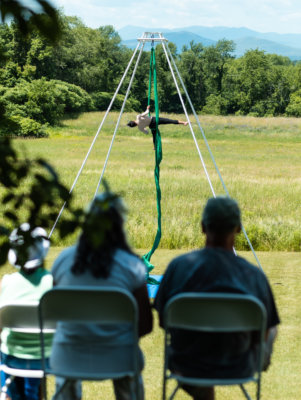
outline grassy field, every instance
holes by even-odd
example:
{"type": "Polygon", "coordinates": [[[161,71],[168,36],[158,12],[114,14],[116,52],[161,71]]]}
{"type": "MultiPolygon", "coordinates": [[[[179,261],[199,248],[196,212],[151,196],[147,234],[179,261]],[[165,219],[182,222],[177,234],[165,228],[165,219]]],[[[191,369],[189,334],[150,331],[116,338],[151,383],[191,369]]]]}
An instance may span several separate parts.
{"type": "MultiPolygon", "coordinates": [[[[224,180],[231,195],[239,201],[243,214],[243,221],[255,249],[260,250],[278,250],[301,251],[301,215],[300,210],[301,186],[301,119],[287,118],[221,117],[202,116],[201,122],[224,180]]],[[[161,247],[171,249],[196,247],[201,244],[199,229],[200,212],[207,198],[212,195],[189,128],[181,126],[165,126],[161,131],[163,146],[163,160],[161,165],[162,213],[162,233],[161,247]]],[[[134,129],[126,128],[126,122],[135,115],[125,114],[122,119],[106,169],[105,175],[113,189],[123,193],[130,210],[127,227],[131,243],[137,248],[148,248],[152,244],[156,229],[156,201],[153,175],[154,159],[151,138],[134,129]]],[[[62,126],[49,129],[50,138],[37,140],[16,140],[16,145],[31,157],[39,155],[48,159],[56,168],[67,187],[71,186],[90,146],[92,139],[104,113],[85,113],[77,119],[67,119],[63,121],[62,126]]],[[[74,191],[76,203],[84,207],[93,196],[104,164],[118,114],[112,112],[106,121],[74,191]]],[[[223,194],[223,190],[195,122],[192,123],[216,193],[223,194]]],[[[242,235],[238,242],[238,249],[248,249],[245,241],[242,235]]],[[[176,117],[183,119],[183,116],[170,115],[176,117]]]]}
{"type": "MultiPolygon", "coordinates": [[[[244,224],[272,286],[282,321],[271,367],[264,375],[262,398],[268,400],[299,400],[301,396],[301,365],[299,358],[301,351],[301,317],[300,313],[301,275],[300,249],[301,243],[301,217],[300,208],[301,186],[301,119],[282,118],[220,117],[202,116],[201,122],[229,192],[241,205],[244,224]]],[[[160,246],[151,260],[156,267],[154,273],[162,274],[172,257],[203,244],[199,224],[201,210],[206,200],[211,194],[189,128],[169,126],[161,130],[164,157],[161,167],[162,209],[162,238],[160,246]]],[[[151,137],[127,128],[125,123],[135,115],[129,114],[123,116],[107,167],[105,175],[113,189],[123,193],[129,208],[127,231],[131,243],[141,255],[151,247],[156,230],[156,203],[153,176],[154,158],[151,137]]],[[[37,140],[16,140],[15,145],[30,157],[43,156],[55,166],[66,185],[71,187],[104,113],[88,113],[77,118],[64,120],[61,126],[49,129],[49,138],[37,140]]],[[[76,205],[85,206],[93,197],[103,166],[118,115],[112,112],[104,126],[74,191],[76,205]]],[[[160,397],[162,386],[162,333],[156,321],[154,331],[141,341],[146,360],[144,375],[147,400],[156,400],[160,397]]],[[[113,399],[111,383],[86,383],[84,387],[84,399],[90,400],[97,398],[113,399]]],[[[195,123],[193,123],[201,150],[217,194],[223,194],[222,188],[195,123]]],[[[217,399],[238,399],[243,398],[237,388],[219,388],[217,392],[217,399]]],[[[62,247],[73,242],[73,237],[62,243],[57,239],[48,257],[46,265],[50,266],[62,247]]],[[[240,254],[254,261],[252,253],[239,251],[240,254]]],[[[246,246],[243,239],[239,238],[238,248],[244,250],[246,246]]],[[[0,275],[12,269],[7,266],[0,269],[0,275]]],[[[182,392],[177,398],[188,399],[182,392]]]]}
{"type": "MultiPolygon", "coordinates": [[[[267,372],[263,374],[262,389],[262,399],[269,400],[299,400],[301,396],[301,365],[300,361],[301,347],[301,323],[300,304],[301,282],[301,261],[298,253],[280,252],[259,252],[258,255],[271,284],[279,311],[281,320],[278,337],[276,342],[271,366],[267,372]]],[[[156,400],[160,398],[162,387],[163,336],[155,314],[154,331],[140,341],[145,357],[146,365],[143,373],[147,400],[156,400]]],[[[84,400],[93,400],[99,397],[108,400],[114,399],[111,382],[94,383],[84,383],[84,400]]],[[[153,256],[153,260],[156,265],[156,273],[162,274],[171,259],[183,252],[183,250],[158,250],[153,256]]],[[[238,400],[243,398],[238,387],[224,387],[217,390],[217,400],[238,400]]],[[[61,247],[52,248],[47,259],[47,266],[49,267],[62,249],[61,247]]],[[[12,267],[7,266],[0,269],[1,276],[5,273],[13,271],[12,267]]],[[[189,396],[179,391],[178,399],[188,400],[189,396]]],[[[241,255],[253,261],[251,254],[247,252],[240,252],[241,255]]],[[[253,393],[255,387],[249,384],[250,392],[253,393]]],[[[49,389],[53,390],[53,380],[50,381],[49,389]]],[[[137,252],[142,255],[145,250],[141,249],[137,252]]]]}

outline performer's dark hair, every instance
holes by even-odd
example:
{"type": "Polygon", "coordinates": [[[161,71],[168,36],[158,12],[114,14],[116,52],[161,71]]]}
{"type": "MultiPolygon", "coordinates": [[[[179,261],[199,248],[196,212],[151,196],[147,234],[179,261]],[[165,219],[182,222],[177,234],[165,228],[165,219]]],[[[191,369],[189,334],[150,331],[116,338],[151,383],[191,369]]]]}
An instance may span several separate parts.
{"type": "Polygon", "coordinates": [[[74,265],[71,270],[75,275],[79,275],[89,271],[95,278],[107,278],[109,277],[114,255],[117,249],[121,249],[131,254],[134,254],[127,242],[125,233],[123,229],[124,220],[122,211],[120,207],[121,202],[121,198],[114,194],[110,193],[97,203],[101,196],[93,201],[90,210],[87,214],[85,223],[77,247],[74,265]]]}
{"type": "Polygon", "coordinates": [[[128,126],[132,128],[132,127],[136,127],[137,125],[138,124],[134,121],[129,121],[127,125],[128,126]]]}

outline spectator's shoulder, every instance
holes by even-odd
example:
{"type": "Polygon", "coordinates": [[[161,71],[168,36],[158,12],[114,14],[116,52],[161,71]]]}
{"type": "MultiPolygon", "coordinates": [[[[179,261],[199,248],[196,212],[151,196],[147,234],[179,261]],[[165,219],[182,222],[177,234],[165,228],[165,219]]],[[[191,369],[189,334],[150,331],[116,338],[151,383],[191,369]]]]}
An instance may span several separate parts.
{"type": "Polygon", "coordinates": [[[198,263],[201,256],[201,250],[196,250],[188,253],[183,254],[173,259],[168,266],[164,274],[164,279],[176,278],[176,280],[180,280],[181,276],[186,279],[189,274],[193,269],[194,266],[198,263]]]}
{"type": "Polygon", "coordinates": [[[55,260],[51,269],[51,271],[52,273],[62,265],[65,261],[71,257],[73,258],[75,254],[76,250],[76,246],[72,246],[63,250],[58,256],[55,260]]]}
{"type": "Polygon", "coordinates": [[[198,260],[202,253],[202,251],[200,250],[196,250],[189,252],[178,256],[172,260],[170,264],[171,266],[176,265],[183,265],[193,263],[197,260],[198,260]]]}
{"type": "Polygon", "coordinates": [[[268,279],[265,273],[262,269],[255,265],[254,265],[245,259],[241,257],[239,257],[240,268],[241,267],[243,267],[244,275],[246,279],[247,279],[251,282],[257,287],[259,291],[265,292],[270,288],[270,284],[268,279]]]}
{"type": "Polygon", "coordinates": [[[185,266],[194,264],[200,259],[202,252],[201,250],[193,250],[195,251],[191,251],[188,253],[182,254],[171,261],[169,265],[172,268],[180,268],[185,267],[185,266]]]}
{"type": "Polygon", "coordinates": [[[259,276],[265,276],[265,274],[262,269],[255,265],[251,263],[247,260],[244,258],[240,256],[236,256],[238,261],[242,267],[243,267],[251,273],[252,273],[259,276]]]}
{"type": "Polygon", "coordinates": [[[117,249],[114,258],[124,269],[128,271],[128,273],[135,275],[141,280],[145,281],[146,268],[145,265],[137,255],[133,254],[121,249],[117,249]]]}

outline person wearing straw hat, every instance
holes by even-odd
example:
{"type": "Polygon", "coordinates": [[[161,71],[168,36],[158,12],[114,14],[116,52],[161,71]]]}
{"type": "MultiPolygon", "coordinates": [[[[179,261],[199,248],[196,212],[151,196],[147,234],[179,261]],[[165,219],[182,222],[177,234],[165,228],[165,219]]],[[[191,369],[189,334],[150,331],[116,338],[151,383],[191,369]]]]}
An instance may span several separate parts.
{"type": "MultiPolygon", "coordinates": [[[[24,223],[18,228],[13,230],[10,236],[10,249],[8,255],[8,260],[11,265],[19,270],[13,273],[4,275],[1,282],[0,295],[0,306],[12,303],[37,303],[43,294],[53,287],[53,279],[51,274],[44,269],[44,261],[50,246],[50,242],[47,237],[46,231],[42,228],[38,227],[31,229],[29,223],[24,223]],[[29,247],[25,243],[30,243],[29,247]]],[[[8,328],[4,328],[1,333],[1,363],[14,368],[41,369],[40,357],[41,359],[39,335],[32,333],[16,332],[8,328]]],[[[15,377],[9,387],[8,392],[8,396],[13,400],[39,400],[41,379],[15,377]]],[[[50,334],[46,336],[46,355],[49,356],[51,347],[52,335],[50,334]]],[[[8,376],[1,370],[1,385],[3,386],[8,376]]]]}

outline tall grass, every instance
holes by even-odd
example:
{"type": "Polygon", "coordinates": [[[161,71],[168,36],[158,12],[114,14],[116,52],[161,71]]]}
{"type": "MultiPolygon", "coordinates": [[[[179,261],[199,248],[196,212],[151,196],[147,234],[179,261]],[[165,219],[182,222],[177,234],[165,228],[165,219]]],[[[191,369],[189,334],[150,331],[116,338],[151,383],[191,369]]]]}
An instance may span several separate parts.
{"type": "MultiPolygon", "coordinates": [[[[289,118],[220,117],[202,116],[201,121],[217,163],[231,196],[237,199],[241,206],[244,224],[256,250],[276,250],[301,251],[301,215],[300,211],[301,185],[301,120],[289,118]]],[[[162,212],[162,237],[160,246],[167,249],[196,247],[202,244],[199,224],[201,211],[206,200],[212,195],[197,152],[188,127],[174,126],[161,127],[163,147],[163,160],[161,166],[162,212]]],[[[137,248],[150,248],[156,232],[157,216],[155,190],[153,173],[154,159],[151,137],[143,134],[136,129],[126,128],[126,122],[135,116],[131,114],[124,114],[109,159],[105,175],[113,189],[123,193],[130,210],[127,225],[127,229],[132,245],[137,248]]],[[[65,119],[59,127],[49,129],[50,138],[37,140],[15,140],[16,147],[25,148],[29,156],[43,155],[55,166],[67,187],[71,186],[90,145],[97,128],[103,117],[103,113],[85,113],[77,119],[65,119]]],[[[78,205],[85,206],[92,198],[97,185],[111,140],[118,114],[112,112],[106,121],[74,191],[75,201],[78,205]]],[[[195,122],[193,122],[199,145],[208,169],[216,194],[223,194],[223,190],[195,122]]],[[[238,249],[248,249],[246,241],[242,235],[237,242],[238,249]]],[[[171,115],[172,118],[184,119],[184,116],[171,115]]],[[[70,238],[68,242],[58,244],[71,243],[75,238],[70,238]]]]}

